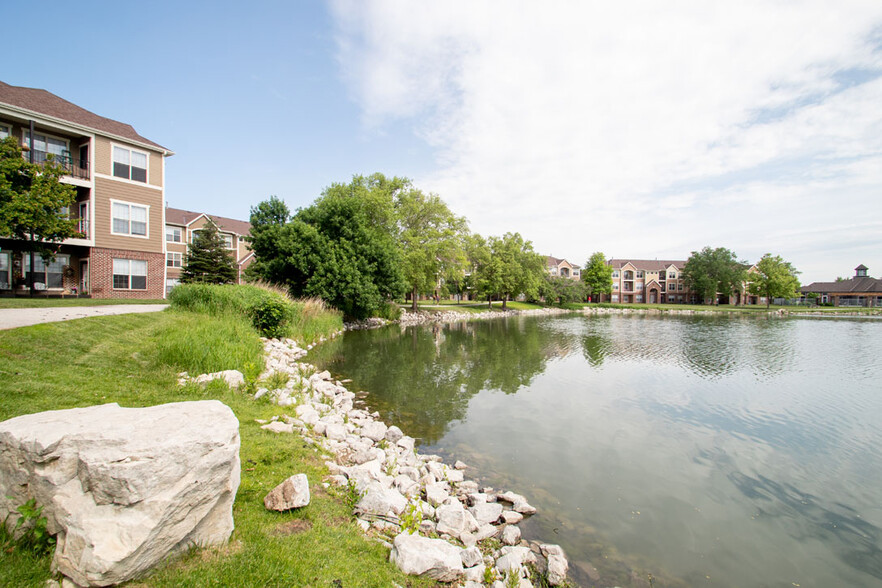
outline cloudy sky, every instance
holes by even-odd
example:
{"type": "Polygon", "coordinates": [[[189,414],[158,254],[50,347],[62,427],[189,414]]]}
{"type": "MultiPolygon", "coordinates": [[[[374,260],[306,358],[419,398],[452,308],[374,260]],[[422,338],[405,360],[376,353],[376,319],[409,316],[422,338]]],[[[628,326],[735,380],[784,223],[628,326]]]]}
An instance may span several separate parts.
{"type": "MultiPolygon", "coordinates": [[[[616,257],[684,259],[705,245],[727,247],[751,262],[766,252],[783,255],[801,270],[803,283],[849,275],[860,262],[882,275],[882,1],[617,2],[405,1],[334,0],[330,2],[158,3],[147,20],[135,5],[98,2],[39,12],[43,22],[36,40],[26,27],[13,27],[16,46],[41,46],[43,51],[26,51],[0,68],[0,79],[10,84],[45,88],[97,113],[133,124],[141,133],[177,152],[168,162],[168,199],[172,206],[246,219],[252,205],[275,193],[295,208],[310,204],[326,185],[376,171],[412,178],[418,187],[438,194],[478,232],[489,236],[519,230],[541,252],[583,263],[594,250],[616,257]],[[77,26],[96,32],[77,43],[77,26]]],[[[21,23],[38,15],[24,2],[1,10],[21,23]]]]}

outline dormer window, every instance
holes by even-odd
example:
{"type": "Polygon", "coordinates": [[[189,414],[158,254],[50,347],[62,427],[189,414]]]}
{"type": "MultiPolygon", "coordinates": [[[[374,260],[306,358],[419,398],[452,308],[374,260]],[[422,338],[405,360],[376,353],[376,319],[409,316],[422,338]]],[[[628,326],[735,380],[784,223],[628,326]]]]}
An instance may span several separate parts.
{"type": "Polygon", "coordinates": [[[862,264],[855,268],[856,273],[855,276],[857,278],[864,278],[868,277],[868,268],[862,264]]]}

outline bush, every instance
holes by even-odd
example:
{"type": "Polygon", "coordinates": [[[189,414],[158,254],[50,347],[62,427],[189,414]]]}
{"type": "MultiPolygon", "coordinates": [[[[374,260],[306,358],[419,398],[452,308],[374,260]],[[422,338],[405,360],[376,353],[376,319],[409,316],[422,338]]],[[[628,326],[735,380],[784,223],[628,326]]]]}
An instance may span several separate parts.
{"type": "Polygon", "coordinates": [[[290,328],[290,321],[294,312],[294,308],[290,303],[286,303],[282,300],[278,298],[267,298],[253,306],[250,310],[253,325],[258,332],[262,335],[269,338],[280,338],[288,335],[290,328]]]}
{"type": "Polygon", "coordinates": [[[386,302],[385,304],[381,305],[376,314],[380,318],[392,321],[399,319],[402,313],[400,306],[393,302],[386,302]]]}
{"type": "Polygon", "coordinates": [[[343,327],[340,312],[328,309],[320,299],[291,300],[279,287],[263,283],[241,285],[182,284],[172,289],[169,298],[173,309],[190,311],[218,317],[239,316],[248,321],[261,335],[272,338],[291,337],[303,344],[311,343],[343,327]]]}

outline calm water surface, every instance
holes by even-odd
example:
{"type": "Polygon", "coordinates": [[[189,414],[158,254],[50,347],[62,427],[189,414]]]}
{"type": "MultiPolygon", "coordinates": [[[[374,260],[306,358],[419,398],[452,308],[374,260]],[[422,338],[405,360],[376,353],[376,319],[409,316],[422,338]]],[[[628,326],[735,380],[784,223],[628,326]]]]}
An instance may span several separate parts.
{"type": "Polygon", "coordinates": [[[366,405],[422,442],[422,451],[438,453],[476,466],[470,475],[483,483],[523,493],[540,511],[525,525],[525,534],[563,545],[571,559],[571,570],[581,585],[638,586],[652,573],[654,586],[857,586],[882,587],[882,321],[870,319],[775,319],[748,317],[569,316],[557,318],[519,318],[436,327],[391,328],[351,333],[311,354],[310,360],[340,376],[352,379],[351,389],[368,391],[366,405]],[[602,577],[596,584],[588,579],[593,566],[602,577]]]}

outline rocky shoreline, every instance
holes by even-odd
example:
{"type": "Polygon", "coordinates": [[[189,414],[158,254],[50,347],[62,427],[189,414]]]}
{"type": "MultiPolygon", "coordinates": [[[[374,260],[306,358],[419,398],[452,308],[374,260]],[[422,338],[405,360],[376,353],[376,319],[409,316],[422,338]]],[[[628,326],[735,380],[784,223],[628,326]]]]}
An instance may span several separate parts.
{"type": "MultiPolygon", "coordinates": [[[[390,549],[390,559],[406,574],[424,575],[443,582],[461,581],[464,587],[492,586],[502,588],[507,580],[522,588],[538,585],[567,585],[568,562],[561,546],[522,540],[518,523],[537,512],[522,495],[483,487],[464,477],[465,463],[445,464],[440,456],[420,454],[415,447],[415,439],[379,420],[379,414],[355,407],[355,395],[327,372],[317,372],[315,366],[299,361],[308,353],[291,340],[264,340],[267,377],[275,373],[286,374],[287,382],[282,389],[258,388],[254,398],[267,397],[280,406],[293,408],[293,413],[262,423],[262,428],[281,434],[299,433],[306,442],[320,447],[336,459],[326,462],[331,474],[327,481],[353,497],[357,519],[363,530],[390,549]]],[[[220,373],[214,377],[234,379],[220,373]]]]}

